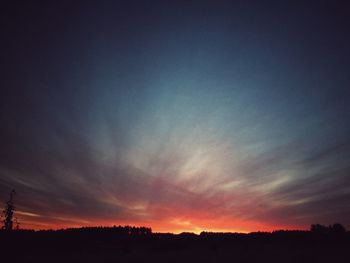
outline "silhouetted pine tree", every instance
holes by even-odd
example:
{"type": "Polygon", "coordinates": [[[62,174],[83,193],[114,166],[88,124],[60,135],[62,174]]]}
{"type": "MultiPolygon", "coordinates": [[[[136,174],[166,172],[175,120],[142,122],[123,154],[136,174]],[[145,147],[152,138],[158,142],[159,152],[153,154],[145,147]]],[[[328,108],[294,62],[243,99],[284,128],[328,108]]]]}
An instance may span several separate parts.
{"type": "Polygon", "coordinates": [[[15,190],[12,190],[10,194],[10,198],[9,201],[6,202],[6,206],[3,212],[4,217],[3,224],[4,222],[3,229],[7,231],[11,231],[13,228],[13,215],[15,208],[13,202],[13,197],[15,194],[16,193],[15,190]]]}

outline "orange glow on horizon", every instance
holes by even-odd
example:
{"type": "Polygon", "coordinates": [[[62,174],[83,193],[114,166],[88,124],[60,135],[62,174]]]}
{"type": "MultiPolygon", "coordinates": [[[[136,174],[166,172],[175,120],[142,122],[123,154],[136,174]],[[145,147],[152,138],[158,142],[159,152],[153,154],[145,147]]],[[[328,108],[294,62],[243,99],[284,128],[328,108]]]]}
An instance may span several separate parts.
{"type": "Polygon", "coordinates": [[[214,221],[194,220],[193,221],[187,220],[173,219],[173,220],[161,222],[152,221],[138,222],[124,222],[120,221],[116,222],[111,222],[97,221],[94,223],[89,224],[69,223],[63,223],[31,221],[22,221],[20,225],[20,229],[47,230],[51,229],[55,230],[69,228],[92,227],[96,227],[103,226],[101,227],[126,226],[126,225],[140,227],[151,227],[153,232],[162,233],[171,233],[178,234],[184,232],[189,232],[199,234],[202,232],[230,232],[235,233],[266,232],[270,232],[283,229],[284,230],[304,230],[308,229],[307,227],[289,226],[275,226],[252,222],[237,222],[233,223],[232,221],[223,222],[219,220],[215,223],[214,221]],[[235,224],[238,227],[234,227],[235,224]]]}

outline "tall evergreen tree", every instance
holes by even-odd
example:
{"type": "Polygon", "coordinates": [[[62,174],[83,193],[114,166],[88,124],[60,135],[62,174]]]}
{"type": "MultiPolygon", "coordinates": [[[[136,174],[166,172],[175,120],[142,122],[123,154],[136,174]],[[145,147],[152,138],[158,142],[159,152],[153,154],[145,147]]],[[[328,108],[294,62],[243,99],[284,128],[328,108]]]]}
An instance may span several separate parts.
{"type": "Polygon", "coordinates": [[[6,202],[6,206],[3,212],[4,216],[3,224],[4,222],[3,228],[4,230],[9,231],[13,230],[13,216],[15,208],[14,206],[13,199],[14,195],[16,194],[15,190],[12,190],[10,194],[10,199],[6,202]]]}

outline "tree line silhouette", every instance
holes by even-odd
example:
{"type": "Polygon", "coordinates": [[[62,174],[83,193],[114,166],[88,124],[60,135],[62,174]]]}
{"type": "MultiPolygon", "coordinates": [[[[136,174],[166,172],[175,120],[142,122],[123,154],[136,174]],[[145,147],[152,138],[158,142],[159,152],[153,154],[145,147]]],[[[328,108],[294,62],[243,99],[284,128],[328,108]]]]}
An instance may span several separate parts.
{"type": "Polygon", "coordinates": [[[319,224],[312,224],[309,230],[281,230],[270,232],[234,233],[207,232],[203,231],[199,235],[187,232],[179,234],[165,233],[154,233],[150,227],[121,226],[105,227],[92,227],[72,228],[56,230],[42,230],[38,231],[13,228],[14,205],[13,200],[13,193],[5,204],[3,226],[0,232],[0,248],[15,262],[136,262],[288,262],[350,262],[350,256],[348,252],[350,245],[350,233],[339,223],[327,226],[319,224]]]}

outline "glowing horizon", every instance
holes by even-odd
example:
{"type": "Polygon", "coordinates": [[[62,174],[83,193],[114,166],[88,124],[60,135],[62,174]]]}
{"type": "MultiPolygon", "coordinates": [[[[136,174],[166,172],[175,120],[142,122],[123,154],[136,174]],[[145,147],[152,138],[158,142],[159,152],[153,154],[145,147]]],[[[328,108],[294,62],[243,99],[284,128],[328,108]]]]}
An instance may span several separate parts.
{"type": "Polygon", "coordinates": [[[177,234],[185,232],[199,234],[202,232],[215,232],[238,233],[265,232],[271,232],[277,230],[309,230],[310,226],[301,227],[285,226],[273,227],[275,226],[264,226],[257,224],[252,223],[250,224],[244,223],[245,228],[230,227],[225,225],[221,222],[217,223],[213,226],[205,226],[204,223],[199,224],[195,224],[190,221],[182,221],[175,219],[172,222],[161,224],[158,222],[147,222],[144,224],[141,222],[134,223],[130,222],[94,222],[79,222],[68,224],[60,224],[36,221],[23,221],[26,223],[20,223],[20,229],[45,230],[57,230],[69,228],[94,227],[102,227],[125,226],[146,227],[150,227],[153,233],[172,233],[177,234]]]}

